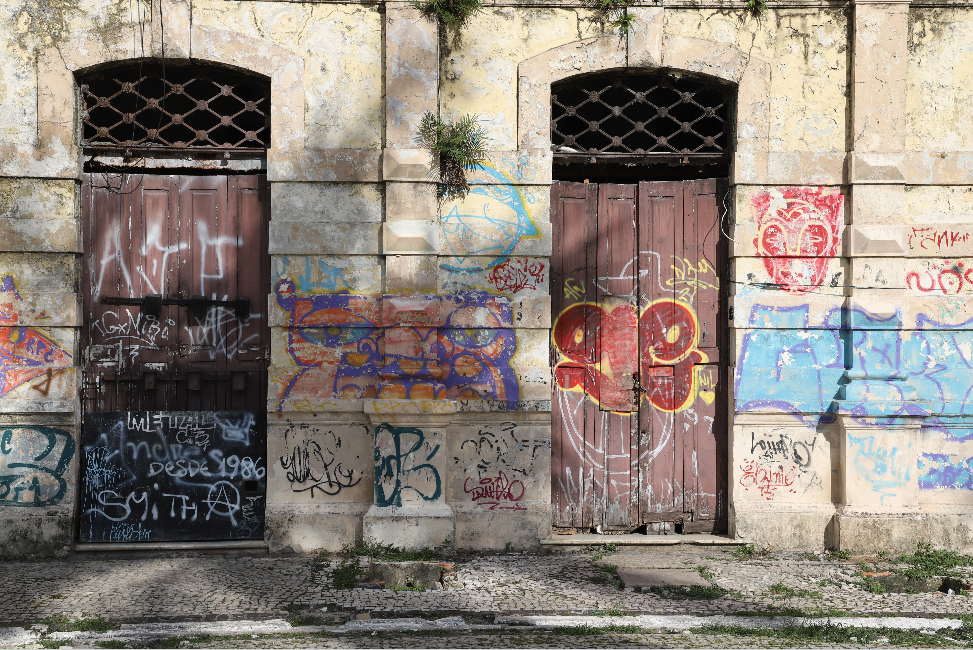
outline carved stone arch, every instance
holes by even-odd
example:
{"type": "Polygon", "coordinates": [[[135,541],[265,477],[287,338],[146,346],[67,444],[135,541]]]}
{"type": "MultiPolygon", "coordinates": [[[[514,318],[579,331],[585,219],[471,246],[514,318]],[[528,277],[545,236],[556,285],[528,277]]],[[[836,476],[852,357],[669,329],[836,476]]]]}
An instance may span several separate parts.
{"type": "MultiPolygon", "coordinates": [[[[273,170],[282,164],[288,168],[304,154],[306,138],[304,117],[305,89],[303,58],[266,40],[226,30],[194,26],[189,36],[167,48],[167,56],[152,58],[184,63],[188,61],[229,66],[241,71],[252,71],[271,78],[271,148],[268,152],[268,169],[273,170]]],[[[82,166],[79,143],[77,87],[75,75],[110,64],[158,53],[154,39],[141,51],[138,39],[120,38],[112,48],[94,47],[87,35],[81,33],[41,52],[38,59],[38,163],[43,163],[47,174],[67,178],[80,178],[82,166]]],[[[176,25],[162,25],[159,29],[174,29],[176,25]]],[[[170,14],[176,22],[180,16],[170,14]]]]}
{"type": "Polygon", "coordinates": [[[733,127],[734,162],[731,183],[765,179],[769,136],[770,68],[768,63],[734,47],[701,38],[663,35],[662,8],[636,9],[638,20],[626,39],[616,34],[568,43],[522,61],[518,69],[518,144],[521,149],[549,152],[551,147],[550,123],[551,84],[575,75],[624,68],[658,67],[689,71],[737,84],[736,121],[733,127]]]}

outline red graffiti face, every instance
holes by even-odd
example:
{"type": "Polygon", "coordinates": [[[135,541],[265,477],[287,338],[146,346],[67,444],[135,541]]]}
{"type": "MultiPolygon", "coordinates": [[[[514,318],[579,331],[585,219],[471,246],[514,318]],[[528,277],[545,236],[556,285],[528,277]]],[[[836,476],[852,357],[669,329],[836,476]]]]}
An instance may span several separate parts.
{"type": "Polygon", "coordinates": [[[825,280],[829,260],[837,254],[842,218],[843,195],[820,188],[789,188],[782,191],[774,190],[755,195],[752,201],[758,227],[758,235],[753,242],[757,250],[757,255],[764,258],[764,265],[773,282],[790,291],[804,292],[821,285],[825,280]]]}
{"type": "Polygon", "coordinates": [[[635,395],[634,373],[639,372],[643,393],[652,405],[661,410],[672,412],[688,408],[695,400],[698,387],[695,365],[707,359],[697,348],[698,329],[696,317],[688,305],[672,301],[660,301],[652,304],[637,318],[634,308],[626,303],[602,305],[579,303],[567,308],[558,318],[553,331],[554,344],[564,357],[555,367],[555,379],[562,390],[583,391],[606,409],[623,412],[635,411],[639,400],[635,395]]]}

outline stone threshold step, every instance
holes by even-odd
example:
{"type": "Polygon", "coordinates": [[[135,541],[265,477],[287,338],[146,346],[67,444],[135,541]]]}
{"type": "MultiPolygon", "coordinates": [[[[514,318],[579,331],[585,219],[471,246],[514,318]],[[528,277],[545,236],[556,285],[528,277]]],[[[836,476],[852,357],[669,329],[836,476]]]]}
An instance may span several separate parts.
{"type": "Polygon", "coordinates": [[[576,546],[610,544],[630,546],[660,546],[683,545],[716,546],[743,546],[748,543],[743,540],[731,538],[727,536],[710,534],[664,535],[625,534],[617,535],[585,534],[570,534],[568,535],[555,535],[548,539],[539,541],[542,546],[576,546]]]}
{"type": "Polygon", "coordinates": [[[269,550],[268,544],[262,540],[226,540],[224,541],[198,542],[150,542],[128,543],[79,543],[74,545],[73,550],[77,552],[107,552],[130,551],[157,551],[164,550],[183,551],[206,550],[237,550],[246,549],[269,550]]]}

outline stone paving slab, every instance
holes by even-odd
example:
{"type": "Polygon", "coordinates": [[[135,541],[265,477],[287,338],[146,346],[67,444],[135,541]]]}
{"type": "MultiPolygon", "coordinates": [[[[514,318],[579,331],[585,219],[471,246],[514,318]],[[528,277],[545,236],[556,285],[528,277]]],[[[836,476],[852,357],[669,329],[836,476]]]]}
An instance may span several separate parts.
{"type": "Polygon", "coordinates": [[[623,586],[628,588],[632,587],[647,588],[667,586],[710,586],[710,582],[703,577],[698,571],[685,569],[659,569],[624,567],[618,567],[617,574],[623,586]]]}

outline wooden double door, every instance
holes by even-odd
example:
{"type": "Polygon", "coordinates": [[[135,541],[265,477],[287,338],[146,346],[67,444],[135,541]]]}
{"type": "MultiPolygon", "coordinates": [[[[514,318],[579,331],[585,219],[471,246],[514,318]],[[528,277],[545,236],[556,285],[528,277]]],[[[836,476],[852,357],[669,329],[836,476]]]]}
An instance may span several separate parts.
{"type": "Polygon", "coordinates": [[[557,528],[631,531],[661,522],[680,524],[682,532],[717,531],[725,527],[727,506],[726,404],[727,364],[725,299],[726,239],[721,233],[720,206],[724,182],[714,180],[650,182],[629,185],[555,182],[551,191],[554,248],[551,262],[553,398],[552,465],[553,524],[557,528]]]}
{"type": "Polygon", "coordinates": [[[270,341],[267,312],[270,278],[268,247],[269,194],[265,175],[86,174],[82,189],[84,227],[82,365],[83,432],[81,541],[116,542],[262,538],[265,495],[267,373],[270,341]]]}

